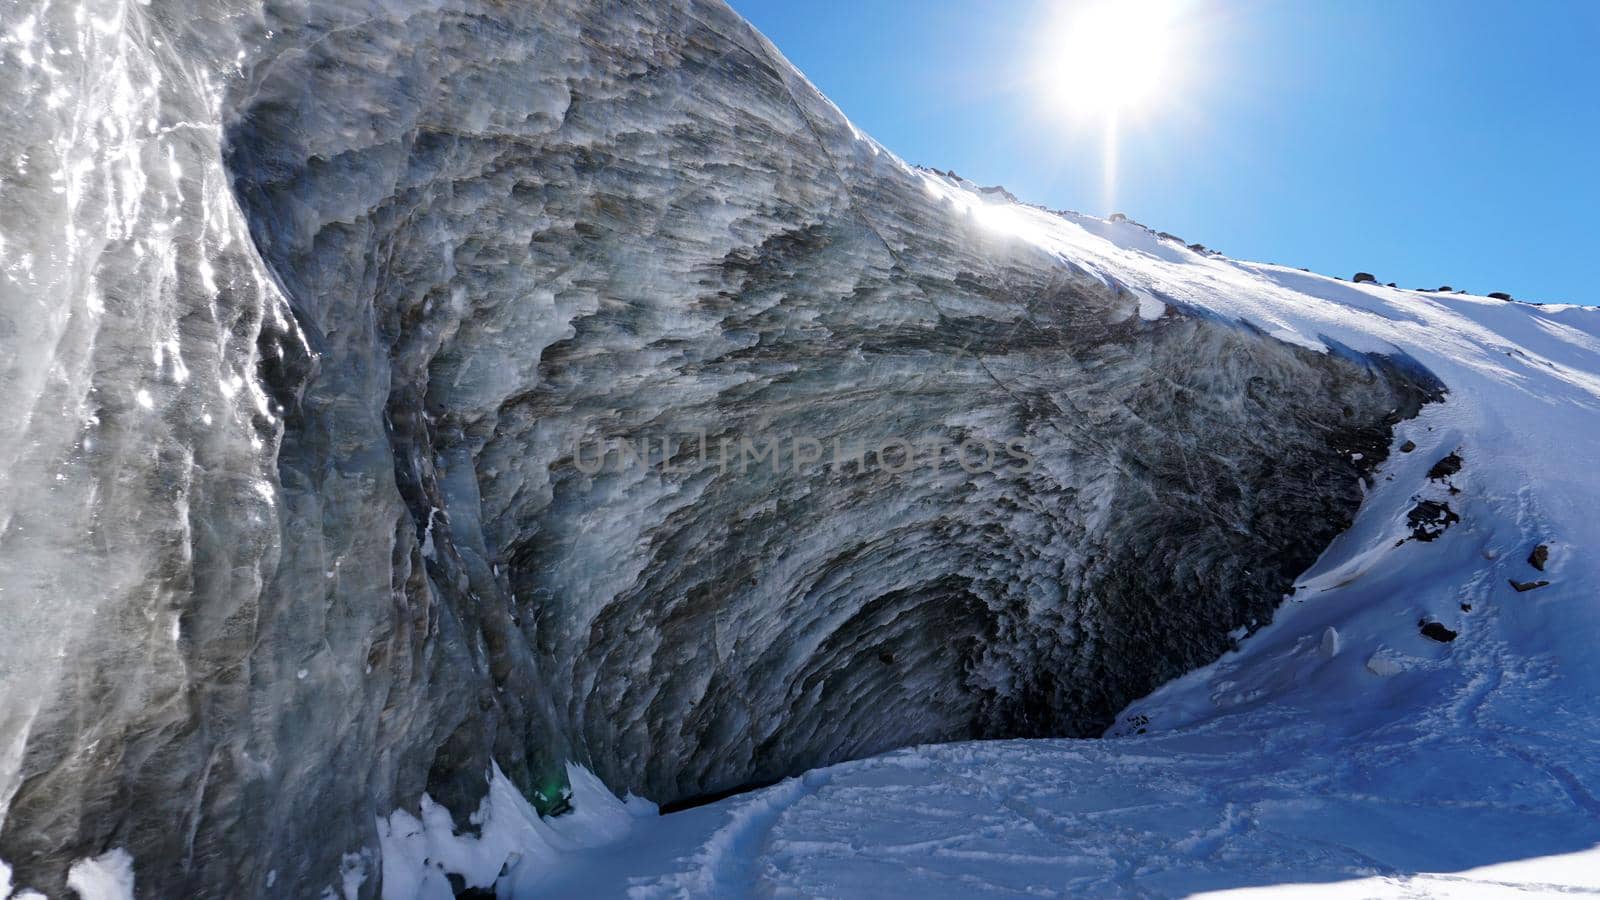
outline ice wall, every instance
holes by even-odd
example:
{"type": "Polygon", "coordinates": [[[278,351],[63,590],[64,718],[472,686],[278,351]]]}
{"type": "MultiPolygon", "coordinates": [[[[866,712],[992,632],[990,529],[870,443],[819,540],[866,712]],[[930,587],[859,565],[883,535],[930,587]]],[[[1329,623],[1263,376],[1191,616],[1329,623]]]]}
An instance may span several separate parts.
{"type": "Polygon", "coordinates": [[[1230,647],[1230,633],[1259,623],[1359,505],[1361,473],[1383,457],[1391,424],[1439,388],[1404,361],[1301,348],[1089,272],[1040,239],[1035,212],[900,161],[861,135],[752,29],[720,3],[276,3],[245,10],[156,1],[7,13],[6,85],[26,124],[5,134],[6,425],[0,587],[8,618],[0,711],[0,853],[22,883],[59,891],[69,862],[125,846],[141,883],[164,895],[316,894],[328,885],[378,885],[376,821],[428,794],[466,824],[494,763],[540,807],[560,807],[568,759],[591,767],[614,790],[677,801],[908,743],[970,737],[1097,733],[1126,702],[1230,647]],[[978,466],[975,451],[902,467],[899,442],[1013,448],[978,466]],[[779,445],[779,464],[723,465],[721,447],[779,445]],[[894,456],[832,466],[841,448],[897,446],[894,456]],[[822,464],[794,465],[796,440],[823,447],[822,464]]]}

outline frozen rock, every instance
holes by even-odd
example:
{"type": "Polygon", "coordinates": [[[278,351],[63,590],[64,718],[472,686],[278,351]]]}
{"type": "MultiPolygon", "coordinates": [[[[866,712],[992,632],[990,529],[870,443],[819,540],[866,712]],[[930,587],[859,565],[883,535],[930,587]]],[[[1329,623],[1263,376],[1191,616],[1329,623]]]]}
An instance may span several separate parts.
{"type": "Polygon", "coordinates": [[[1528,563],[1536,569],[1543,572],[1549,559],[1549,547],[1545,544],[1538,544],[1530,553],[1528,559],[1528,563]]]}

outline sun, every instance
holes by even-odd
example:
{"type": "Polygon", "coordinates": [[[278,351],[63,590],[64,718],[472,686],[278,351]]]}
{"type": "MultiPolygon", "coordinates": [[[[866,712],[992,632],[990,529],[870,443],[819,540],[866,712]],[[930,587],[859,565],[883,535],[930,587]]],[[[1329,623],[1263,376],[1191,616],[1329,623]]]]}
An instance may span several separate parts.
{"type": "Polygon", "coordinates": [[[1181,0],[1090,0],[1057,4],[1040,33],[1036,75],[1044,99],[1062,113],[1108,119],[1151,112],[1163,100],[1182,73],[1181,44],[1177,35],[1181,0]]]}

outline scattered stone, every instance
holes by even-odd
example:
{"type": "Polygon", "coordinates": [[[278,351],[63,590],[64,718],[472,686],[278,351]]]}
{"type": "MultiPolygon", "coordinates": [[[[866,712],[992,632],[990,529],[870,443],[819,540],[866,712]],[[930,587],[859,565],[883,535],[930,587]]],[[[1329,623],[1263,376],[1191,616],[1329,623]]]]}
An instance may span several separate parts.
{"type": "Polygon", "coordinates": [[[1464,612],[1469,612],[1473,609],[1472,604],[1464,602],[1460,604],[1460,609],[1464,612]]]}
{"type": "Polygon", "coordinates": [[[1540,544],[1533,549],[1528,558],[1528,563],[1541,572],[1545,571],[1545,566],[1549,557],[1549,550],[1548,546],[1544,544],[1540,544]]]}
{"type": "Polygon", "coordinates": [[[1376,276],[1366,272],[1357,272],[1352,279],[1354,283],[1377,283],[1376,276]]]}
{"type": "Polygon", "coordinates": [[[1407,514],[1407,524],[1412,530],[1412,539],[1424,542],[1432,542],[1452,525],[1459,522],[1460,518],[1446,503],[1430,500],[1423,500],[1407,514]]]}
{"type": "Polygon", "coordinates": [[[1386,284],[1386,286],[1392,288],[1396,288],[1397,284],[1395,282],[1391,282],[1386,284]]]}
{"type": "Polygon", "coordinates": [[[876,655],[879,661],[884,664],[891,664],[894,662],[895,658],[893,653],[888,651],[881,651],[876,655]]]}
{"type": "Polygon", "coordinates": [[[1452,292],[1453,288],[1448,285],[1443,285],[1436,289],[1436,290],[1443,293],[1452,292]]]}
{"type": "Polygon", "coordinates": [[[1125,214],[1120,212],[1116,212],[1109,217],[1109,222],[1128,222],[1128,216],[1125,214]]]}
{"type": "Polygon", "coordinates": [[[1532,582],[1520,582],[1513,579],[1509,579],[1510,586],[1519,593],[1523,593],[1547,586],[1551,583],[1544,580],[1532,582]]]}
{"type": "Polygon", "coordinates": [[[1443,480],[1458,473],[1462,469],[1463,460],[1458,454],[1451,453],[1434,464],[1426,476],[1431,480],[1443,480]]]}
{"type": "Polygon", "coordinates": [[[1503,292],[1492,292],[1487,295],[1489,298],[1506,301],[1509,301],[1513,299],[1510,294],[1503,292]]]}
{"type": "Polygon", "coordinates": [[[1458,636],[1458,632],[1454,631],[1435,621],[1419,620],[1419,628],[1422,635],[1437,642],[1445,643],[1452,642],[1458,636]]]}
{"type": "Polygon", "coordinates": [[[1182,238],[1174,234],[1165,231],[1157,232],[1157,237],[1167,240],[1170,240],[1181,244],[1186,242],[1182,238]]]}
{"type": "Polygon", "coordinates": [[[458,873],[448,872],[445,876],[450,886],[453,896],[459,900],[494,900],[496,894],[492,888],[470,887],[466,884],[464,877],[458,873]]]}
{"type": "Polygon", "coordinates": [[[1405,453],[1413,452],[1416,448],[1415,442],[1411,440],[1406,440],[1399,448],[1400,452],[1405,453]]]}

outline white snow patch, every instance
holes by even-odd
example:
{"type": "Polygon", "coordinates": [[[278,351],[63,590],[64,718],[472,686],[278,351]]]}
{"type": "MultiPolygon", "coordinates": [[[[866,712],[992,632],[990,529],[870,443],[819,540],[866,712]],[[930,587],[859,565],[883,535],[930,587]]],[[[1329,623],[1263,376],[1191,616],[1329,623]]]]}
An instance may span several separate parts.
{"type": "Polygon", "coordinates": [[[1338,632],[1333,626],[1329,626],[1323,630],[1319,648],[1321,655],[1325,658],[1331,659],[1339,654],[1341,647],[1340,637],[1338,632]]]}
{"type": "Polygon", "coordinates": [[[1139,315],[1142,320],[1153,321],[1160,318],[1166,311],[1166,304],[1147,291],[1143,290],[1136,290],[1135,292],[1139,300],[1139,315]]]}
{"type": "Polygon", "coordinates": [[[1381,648],[1369,657],[1365,665],[1366,670],[1375,675],[1382,677],[1393,676],[1405,671],[1410,667],[1408,658],[1387,648],[1381,648]]]}
{"type": "Polygon", "coordinates": [[[401,809],[378,821],[382,858],[383,900],[454,900],[447,874],[458,874],[468,887],[510,892],[509,896],[526,896],[544,871],[556,865],[566,853],[616,842],[628,834],[637,818],[656,816],[656,806],[636,798],[620,800],[589,770],[569,762],[567,768],[573,811],[557,817],[542,818],[496,764],[491,771],[489,792],[470,821],[481,829],[478,837],[456,833],[449,812],[424,795],[420,801],[420,819],[401,809]]]}
{"type": "Polygon", "coordinates": [[[81,900],[134,900],[134,884],[133,859],[127,851],[121,848],[115,848],[99,856],[80,860],[68,868],[68,887],[77,892],[81,900]]]}

